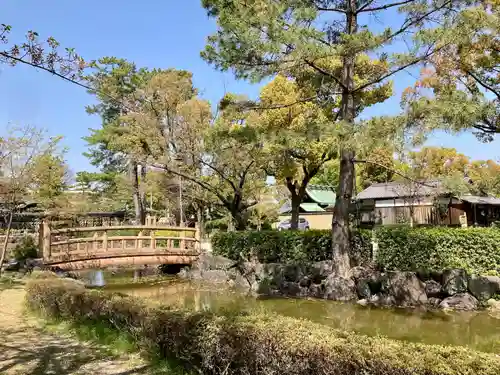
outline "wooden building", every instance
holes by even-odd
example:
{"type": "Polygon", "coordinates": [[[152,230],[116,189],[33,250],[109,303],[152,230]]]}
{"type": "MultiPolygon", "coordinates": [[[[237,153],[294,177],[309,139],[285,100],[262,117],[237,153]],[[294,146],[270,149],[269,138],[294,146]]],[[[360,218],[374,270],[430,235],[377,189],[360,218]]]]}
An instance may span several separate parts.
{"type": "MultiPolygon", "coordinates": [[[[299,207],[299,218],[305,218],[309,224],[310,229],[331,229],[333,212],[333,208],[336,196],[334,189],[331,187],[319,185],[309,185],[306,190],[306,195],[299,207]]],[[[291,202],[287,201],[279,210],[279,222],[290,219],[291,217],[291,202]]]]}
{"type": "Polygon", "coordinates": [[[427,182],[423,185],[398,182],[374,184],[359,193],[356,197],[353,209],[357,214],[361,225],[386,225],[403,224],[461,226],[466,222],[468,226],[490,226],[492,222],[500,221],[500,198],[470,195],[456,196],[445,191],[438,182],[427,182]]]}

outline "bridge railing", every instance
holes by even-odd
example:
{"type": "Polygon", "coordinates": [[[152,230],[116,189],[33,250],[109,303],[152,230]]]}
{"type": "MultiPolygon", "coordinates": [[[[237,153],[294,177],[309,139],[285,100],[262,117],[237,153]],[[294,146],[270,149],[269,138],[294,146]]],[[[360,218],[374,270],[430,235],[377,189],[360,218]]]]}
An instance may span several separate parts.
{"type": "Polygon", "coordinates": [[[46,263],[79,259],[88,259],[106,257],[113,257],[133,255],[198,255],[200,251],[200,233],[198,228],[176,227],[170,227],[155,225],[134,226],[136,225],[124,226],[92,227],[70,228],[51,230],[49,222],[44,222],[43,235],[43,257],[46,263]],[[137,232],[137,235],[130,235],[130,232],[137,232]],[[124,232],[128,233],[126,235],[120,234],[124,232]],[[119,234],[114,236],[113,232],[119,234]]]}

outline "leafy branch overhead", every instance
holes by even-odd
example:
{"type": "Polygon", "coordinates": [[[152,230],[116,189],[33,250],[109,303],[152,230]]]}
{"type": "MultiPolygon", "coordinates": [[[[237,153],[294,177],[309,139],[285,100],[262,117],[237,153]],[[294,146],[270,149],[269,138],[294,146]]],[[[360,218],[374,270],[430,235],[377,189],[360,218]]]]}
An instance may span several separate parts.
{"type": "Polygon", "coordinates": [[[46,71],[59,77],[77,84],[81,79],[83,72],[87,65],[83,58],[78,55],[73,48],[66,48],[61,50],[59,42],[52,37],[42,40],[36,31],[28,31],[23,43],[12,43],[10,39],[12,28],[10,25],[0,24],[0,44],[5,45],[4,49],[0,49],[0,62],[9,64],[13,66],[19,64],[25,64],[46,71]]]}

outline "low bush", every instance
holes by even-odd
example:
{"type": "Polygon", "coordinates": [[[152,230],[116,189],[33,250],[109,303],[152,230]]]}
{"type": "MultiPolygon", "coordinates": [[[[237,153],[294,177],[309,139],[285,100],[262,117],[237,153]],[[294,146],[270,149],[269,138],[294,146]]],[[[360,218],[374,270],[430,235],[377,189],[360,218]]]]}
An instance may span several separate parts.
{"type": "Polygon", "coordinates": [[[18,261],[23,261],[30,258],[32,259],[38,257],[38,247],[33,237],[31,236],[24,236],[21,240],[13,249],[13,254],[14,258],[18,261]]]}
{"type": "Polygon", "coordinates": [[[181,360],[183,365],[200,373],[210,375],[263,374],[288,375],[311,374],[354,375],[360,374],[383,375],[461,375],[469,374],[494,375],[500,374],[500,358],[493,354],[477,352],[461,347],[432,346],[402,342],[379,337],[369,337],[333,329],[304,320],[264,315],[241,314],[216,315],[212,313],[147,307],[141,300],[89,290],[56,280],[36,280],[27,285],[27,306],[32,310],[51,318],[75,322],[92,322],[105,324],[133,337],[140,347],[160,354],[164,357],[181,360]]]}
{"type": "Polygon", "coordinates": [[[377,254],[377,263],[388,269],[393,269],[407,271],[414,271],[423,269],[439,271],[450,268],[465,268],[469,273],[480,274],[493,274],[500,273],[500,230],[493,228],[445,228],[441,227],[429,228],[382,228],[376,230],[375,234],[379,247],[377,254]]]}
{"type": "MultiPolygon", "coordinates": [[[[331,241],[331,231],[325,230],[290,231],[275,231],[218,232],[212,236],[212,251],[217,255],[221,255],[237,261],[241,255],[246,258],[251,254],[256,254],[259,260],[264,263],[283,263],[303,261],[317,261],[330,260],[332,256],[331,241]]],[[[354,265],[364,264],[371,261],[371,232],[366,230],[359,230],[352,233],[352,257],[354,265]]]]}

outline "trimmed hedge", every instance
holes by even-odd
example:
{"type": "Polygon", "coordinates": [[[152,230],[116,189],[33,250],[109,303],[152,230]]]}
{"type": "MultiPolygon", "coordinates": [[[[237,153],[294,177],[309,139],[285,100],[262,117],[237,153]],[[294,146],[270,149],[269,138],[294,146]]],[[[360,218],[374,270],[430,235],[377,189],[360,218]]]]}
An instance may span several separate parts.
{"type": "MultiPolygon", "coordinates": [[[[214,254],[224,256],[233,260],[239,260],[240,254],[246,258],[252,253],[257,255],[260,262],[267,263],[284,263],[304,261],[320,261],[332,259],[331,241],[332,241],[330,230],[284,231],[265,231],[218,232],[214,234],[211,240],[214,254]]],[[[359,230],[352,234],[353,250],[352,257],[354,265],[364,264],[371,261],[371,232],[366,230],[359,230]]]]}
{"type": "Polygon", "coordinates": [[[477,352],[463,347],[450,347],[415,344],[378,337],[369,337],[333,329],[304,320],[266,315],[218,315],[208,312],[196,312],[146,306],[141,300],[95,291],[89,291],[75,283],[57,280],[37,280],[27,284],[27,307],[47,317],[81,323],[94,323],[105,324],[135,338],[140,347],[168,358],[180,360],[185,367],[209,375],[225,374],[230,375],[257,374],[291,375],[308,374],[355,375],[360,374],[383,375],[496,375],[500,373],[500,358],[493,354],[477,352]]]}
{"type": "Polygon", "coordinates": [[[387,269],[407,271],[428,270],[439,271],[452,268],[462,268],[473,274],[495,274],[500,273],[500,230],[493,228],[449,228],[438,227],[434,228],[378,228],[375,233],[379,247],[377,255],[377,263],[387,269]]]}

